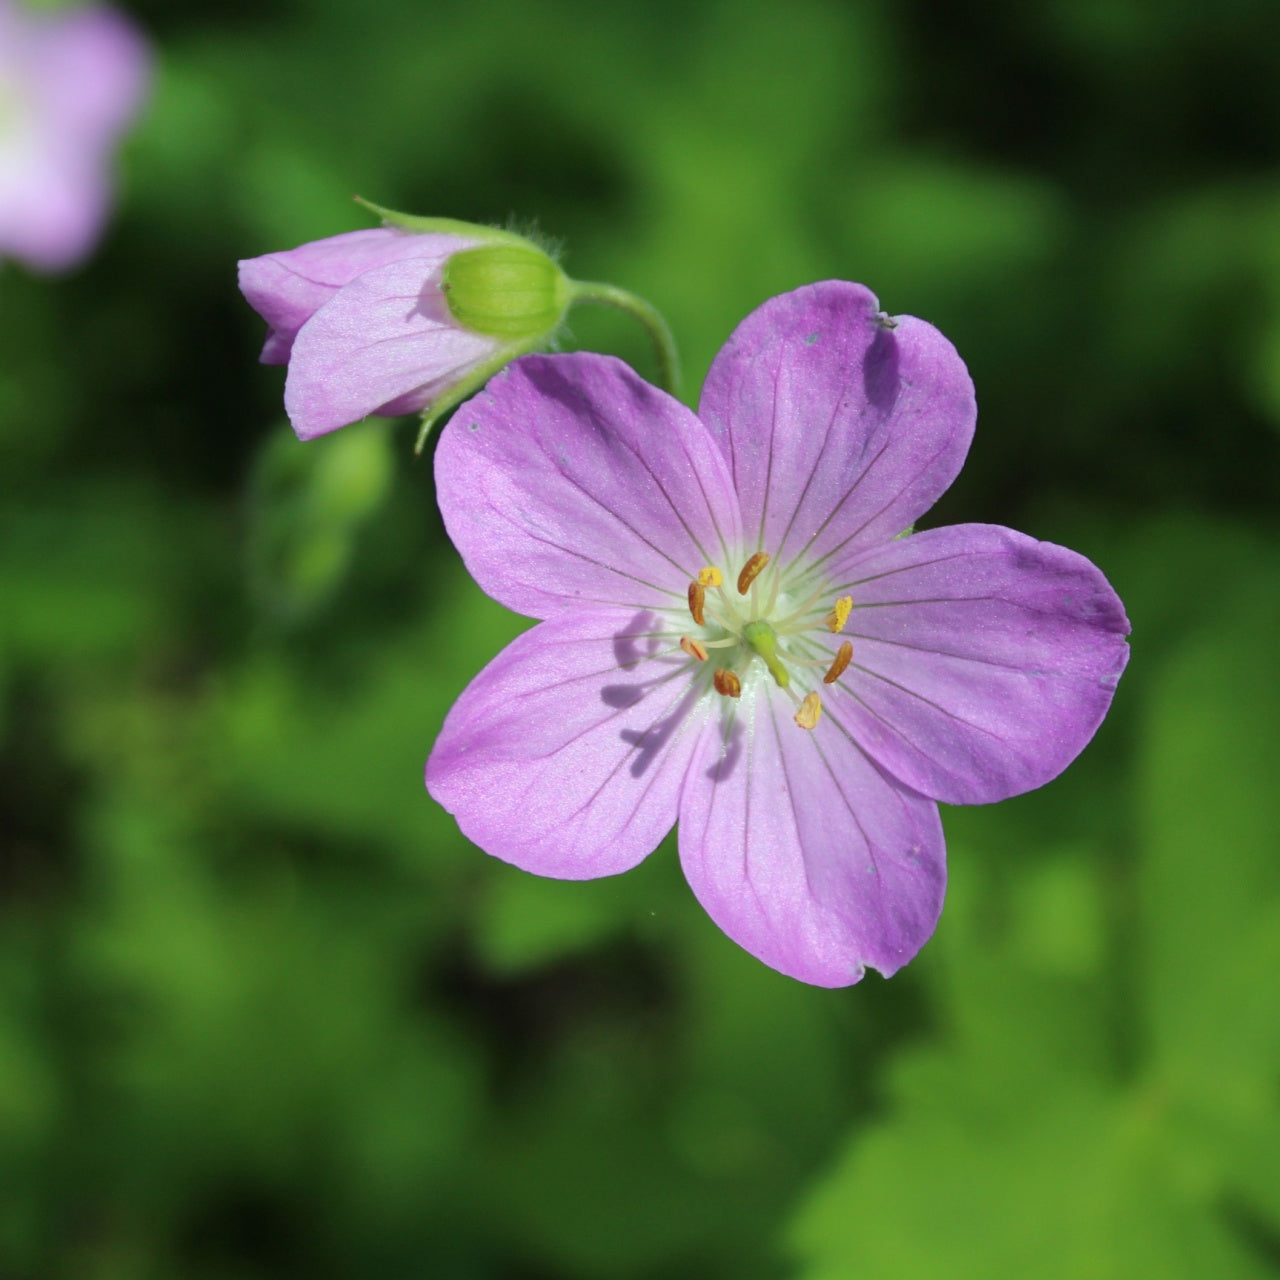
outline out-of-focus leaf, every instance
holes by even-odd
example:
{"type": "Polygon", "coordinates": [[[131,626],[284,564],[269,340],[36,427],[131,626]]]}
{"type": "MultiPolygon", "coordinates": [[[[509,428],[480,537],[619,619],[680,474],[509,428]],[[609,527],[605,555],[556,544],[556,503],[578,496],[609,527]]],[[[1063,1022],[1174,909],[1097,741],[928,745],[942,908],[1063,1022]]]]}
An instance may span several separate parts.
{"type": "Polygon", "coordinates": [[[388,422],[366,422],[304,444],[285,428],[266,439],[251,480],[248,543],[249,579],[256,601],[267,617],[286,624],[300,622],[328,603],[339,588],[348,569],[358,533],[383,500],[389,488],[394,463],[388,422]]]}

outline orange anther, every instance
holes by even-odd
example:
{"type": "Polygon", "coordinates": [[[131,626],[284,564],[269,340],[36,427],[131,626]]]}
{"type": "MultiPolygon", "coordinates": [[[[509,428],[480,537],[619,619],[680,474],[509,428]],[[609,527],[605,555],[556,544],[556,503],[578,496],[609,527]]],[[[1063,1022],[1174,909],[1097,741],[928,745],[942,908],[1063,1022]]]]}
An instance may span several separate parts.
{"type": "Polygon", "coordinates": [[[847,668],[851,662],[853,650],[852,642],[846,640],[839,648],[827,672],[823,678],[825,684],[833,684],[847,668]]]}
{"type": "Polygon", "coordinates": [[[694,581],[689,584],[688,591],[688,603],[690,612],[695,623],[700,626],[705,625],[704,607],[705,603],[705,589],[699,582],[694,581]]]}
{"type": "Polygon", "coordinates": [[[699,661],[706,661],[708,657],[707,649],[696,640],[688,636],[682,636],[679,643],[682,650],[699,661]]]}
{"type": "Polygon", "coordinates": [[[769,564],[771,557],[765,552],[756,552],[747,560],[738,577],[737,588],[739,594],[745,595],[758,575],[769,564]]]}
{"type": "Polygon", "coordinates": [[[741,682],[739,678],[733,671],[723,668],[716,668],[713,677],[713,682],[716,692],[724,696],[734,698],[740,697],[741,691],[741,682]]]}

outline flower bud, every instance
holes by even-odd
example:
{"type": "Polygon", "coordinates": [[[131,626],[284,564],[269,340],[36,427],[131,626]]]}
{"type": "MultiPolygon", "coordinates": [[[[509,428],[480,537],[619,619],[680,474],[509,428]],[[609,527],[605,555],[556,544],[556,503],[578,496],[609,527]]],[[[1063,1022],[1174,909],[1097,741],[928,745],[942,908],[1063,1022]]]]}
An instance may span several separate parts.
{"type": "Polygon", "coordinates": [[[550,342],[570,302],[573,285],[549,255],[518,233],[453,220],[417,217],[367,205],[385,221],[381,228],[340,234],[284,251],[244,260],[238,265],[241,291],[270,327],[261,357],[264,363],[286,364],[285,407],[297,435],[305,441],[373,414],[389,416],[416,411],[422,414],[419,448],[429,426],[514,358],[550,342]]]}
{"type": "Polygon", "coordinates": [[[569,302],[570,290],[568,278],[550,257],[531,243],[523,244],[488,244],[457,252],[449,258],[442,273],[441,285],[450,313],[466,330],[516,342],[549,335],[559,324],[569,302]]]}

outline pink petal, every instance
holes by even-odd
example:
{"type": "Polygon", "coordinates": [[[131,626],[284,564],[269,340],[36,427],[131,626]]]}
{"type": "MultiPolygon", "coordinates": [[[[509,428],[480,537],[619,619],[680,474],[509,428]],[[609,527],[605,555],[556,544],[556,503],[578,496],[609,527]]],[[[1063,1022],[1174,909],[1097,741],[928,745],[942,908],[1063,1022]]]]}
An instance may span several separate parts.
{"type": "Polygon", "coordinates": [[[661,630],[654,614],[596,610],[575,612],[541,623],[515,640],[471,682],[449,713],[427,763],[426,784],[431,795],[456,818],[463,832],[486,852],[538,874],[567,879],[593,878],[622,872],[641,862],[675,822],[680,789],[707,715],[707,704],[696,699],[689,678],[690,661],[661,630]]]}
{"type": "Polygon", "coordinates": [[[738,514],[726,464],[705,430],[689,410],[613,358],[584,353],[519,359],[453,418],[443,431],[436,457],[437,492],[446,527],[472,575],[488,594],[518,612],[541,617],[583,602],[686,609],[687,584],[705,564],[724,564],[739,541],[738,514]]]}
{"type": "Polygon", "coordinates": [[[60,133],[74,131],[88,146],[105,147],[133,119],[142,104],[150,73],[150,54],[144,39],[122,14],[102,6],[56,13],[38,23],[32,31],[31,53],[38,78],[35,88],[52,123],[60,133]]]}
{"type": "Polygon", "coordinates": [[[110,208],[112,184],[104,162],[96,157],[63,154],[42,139],[41,149],[24,159],[22,174],[12,174],[0,179],[0,249],[39,271],[56,272],[67,270],[85,259],[98,241],[110,208]]]}
{"type": "Polygon", "coordinates": [[[815,985],[834,987],[857,983],[867,965],[887,976],[909,961],[932,933],[941,910],[945,885],[945,850],[937,805],[887,779],[840,728],[822,717],[813,731],[800,729],[793,721],[794,706],[776,685],[756,684],[738,704],[722,703],[727,720],[719,733],[707,732],[681,799],[679,839],[681,861],[691,887],[716,924],[742,947],[780,972],[815,985]]]}
{"type": "Polygon", "coordinates": [[[240,261],[238,286],[248,302],[271,326],[261,357],[262,363],[286,364],[298,329],[343,286],[370,269],[410,258],[424,261],[423,275],[439,269],[451,254],[478,242],[448,235],[419,235],[392,228],[374,228],[345,233],[308,243],[293,249],[240,261]]]}
{"type": "Polygon", "coordinates": [[[886,769],[906,785],[947,803],[988,803],[1038,787],[1060,773],[1086,745],[1104,717],[1128,657],[1128,623],[1120,601],[1096,566],[1074,552],[995,525],[963,525],[921,532],[865,555],[832,593],[851,595],[855,604],[842,638],[853,640],[853,664],[833,689],[828,711],[886,769]]]}
{"type": "Polygon", "coordinates": [[[460,329],[453,321],[439,288],[439,259],[410,258],[369,269],[339,289],[299,330],[290,355],[285,391],[285,409],[300,439],[309,439],[384,410],[401,412],[425,406],[439,393],[497,351],[497,340],[460,329]]]}
{"type": "Polygon", "coordinates": [[[891,328],[881,319],[876,298],[864,286],[829,280],[802,288],[766,302],[739,325],[710,368],[698,411],[731,463],[748,542],[786,561],[802,554],[808,563],[887,541],[911,525],[950,485],[963,463],[974,430],[976,408],[969,374],[951,344],[931,325],[909,316],[896,317],[891,328]]]}

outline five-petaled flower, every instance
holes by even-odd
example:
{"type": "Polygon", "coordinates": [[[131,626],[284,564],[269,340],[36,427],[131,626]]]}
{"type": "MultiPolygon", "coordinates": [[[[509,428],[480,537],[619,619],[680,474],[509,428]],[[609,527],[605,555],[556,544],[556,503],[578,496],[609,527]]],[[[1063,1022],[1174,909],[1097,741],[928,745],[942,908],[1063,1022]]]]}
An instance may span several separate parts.
{"type": "Polygon", "coordinates": [[[239,262],[239,286],[247,301],[270,325],[260,361],[287,365],[284,407],[297,435],[306,441],[374,414],[388,416],[424,411],[424,427],[456,405],[508,361],[551,340],[569,302],[569,282],[553,259],[533,242],[514,233],[445,219],[417,218],[378,209],[393,225],[341,234],[239,262]]]}
{"type": "Polygon", "coordinates": [[[9,254],[37,271],[60,271],[78,264],[95,246],[111,202],[111,161],[117,140],[139,110],[149,75],[150,54],[141,36],[117,12],[101,6],[39,14],[0,0],[0,254],[9,254]]]}
{"type": "Polygon", "coordinates": [[[435,464],[446,529],[481,588],[512,609],[542,620],[483,669],[452,707],[426,766],[427,787],[481,849],[541,875],[581,879],[621,872],[642,861],[677,820],[680,857],[690,886],[717,924],[744,948],[783,973],[826,987],[855,983],[868,965],[888,975],[912,958],[935,928],[945,891],[945,851],[937,803],[987,803],[1034,788],[1056,776],[1086,744],[1103,718],[1128,655],[1122,603],[1095,566],[1074,552],[995,525],[968,524],[903,535],[954,480],[969,447],[976,416],[971,380],[953,347],[933,326],[912,317],[887,318],[864,287],[831,280],[771,300],[740,324],[708,373],[697,416],[611,358],[587,354],[521,359],[445,428],[435,464]]]}

